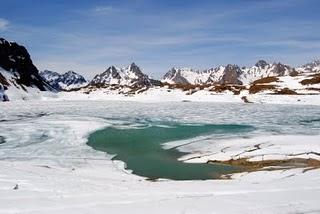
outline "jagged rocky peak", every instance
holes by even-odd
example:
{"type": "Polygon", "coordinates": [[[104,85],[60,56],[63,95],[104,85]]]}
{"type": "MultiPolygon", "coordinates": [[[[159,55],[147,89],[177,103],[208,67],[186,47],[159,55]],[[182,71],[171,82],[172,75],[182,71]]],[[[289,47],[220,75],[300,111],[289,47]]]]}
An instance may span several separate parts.
{"type": "Polygon", "coordinates": [[[113,66],[108,67],[103,73],[99,74],[98,74],[91,80],[90,85],[101,84],[111,85],[115,84],[119,84],[120,82],[121,77],[120,74],[120,69],[112,65],[113,66]]]}
{"type": "Polygon", "coordinates": [[[192,68],[187,71],[187,69],[178,69],[174,67],[173,67],[163,76],[162,81],[163,82],[167,82],[173,84],[192,84],[192,82],[189,82],[187,79],[187,72],[193,72],[192,68]]]}
{"type": "Polygon", "coordinates": [[[48,70],[43,70],[45,71],[40,71],[39,73],[42,77],[48,81],[51,80],[58,79],[60,76],[61,75],[57,72],[52,71],[48,70]]]}
{"type": "Polygon", "coordinates": [[[264,60],[260,60],[254,65],[257,67],[259,67],[263,69],[267,66],[268,66],[268,63],[264,60]]]}
{"type": "Polygon", "coordinates": [[[111,66],[102,73],[95,76],[90,83],[90,85],[117,85],[135,87],[148,87],[152,85],[152,82],[150,78],[145,74],[142,71],[135,63],[131,63],[129,66],[122,68],[118,68],[114,66],[111,66]]]}
{"type": "Polygon", "coordinates": [[[134,63],[132,63],[128,66],[128,70],[129,70],[138,75],[143,75],[143,74],[140,68],[133,62],[134,63]]]}
{"type": "Polygon", "coordinates": [[[315,60],[311,62],[304,65],[300,68],[297,69],[301,72],[320,72],[320,60],[315,60]]]}
{"type": "Polygon", "coordinates": [[[62,75],[63,82],[67,87],[72,88],[77,87],[83,85],[87,83],[86,79],[81,75],[73,71],[69,71],[63,74],[62,75]]]}
{"type": "Polygon", "coordinates": [[[169,69],[169,71],[165,73],[165,74],[162,79],[166,80],[164,79],[170,79],[174,76],[177,71],[175,67],[171,67],[173,68],[169,69]]]}
{"type": "MultiPolygon", "coordinates": [[[[41,90],[50,90],[49,86],[42,78],[39,74],[39,71],[33,63],[29,54],[25,47],[20,45],[15,42],[10,42],[4,39],[5,38],[0,38],[0,66],[7,72],[10,77],[11,81],[15,83],[15,85],[22,85],[27,87],[31,86],[39,88],[41,90]]],[[[6,81],[9,82],[9,80],[6,81]]]]}
{"type": "Polygon", "coordinates": [[[198,70],[190,68],[172,68],[164,75],[161,81],[164,82],[171,84],[194,84],[192,85],[204,84],[206,83],[210,75],[213,71],[213,69],[202,70],[198,70]]]}
{"type": "Polygon", "coordinates": [[[119,72],[119,70],[114,66],[112,66],[108,68],[103,74],[103,75],[107,75],[108,77],[108,75],[113,78],[119,79],[121,78],[119,72]]]}
{"type": "Polygon", "coordinates": [[[240,76],[243,72],[238,65],[236,65],[228,64],[225,68],[224,73],[220,81],[218,82],[221,84],[233,84],[242,85],[243,83],[239,79],[240,76]]]}
{"type": "Polygon", "coordinates": [[[40,72],[40,75],[55,89],[59,91],[60,90],[67,90],[81,87],[87,84],[87,82],[83,76],[73,71],[69,71],[65,73],[61,74],[57,72],[47,70],[43,70],[45,71],[40,72]]]}
{"type": "Polygon", "coordinates": [[[272,67],[271,72],[273,72],[275,74],[279,76],[288,75],[292,74],[296,72],[295,69],[287,65],[283,64],[279,62],[280,63],[274,63],[272,67]]]}

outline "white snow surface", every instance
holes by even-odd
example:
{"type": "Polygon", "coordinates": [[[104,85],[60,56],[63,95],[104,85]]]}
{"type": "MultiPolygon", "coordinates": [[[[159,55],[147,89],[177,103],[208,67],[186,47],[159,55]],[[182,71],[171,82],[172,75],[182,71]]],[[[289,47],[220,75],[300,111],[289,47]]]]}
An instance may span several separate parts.
{"type": "Polygon", "coordinates": [[[250,123],[259,128],[252,134],[245,134],[245,138],[236,135],[229,139],[203,139],[198,144],[187,142],[172,142],[166,146],[181,145],[181,150],[191,152],[191,156],[208,153],[212,156],[196,159],[202,162],[212,158],[223,159],[248,150],[255,144],[261,144],[261,148],[250,155],[260,159],[262,154],[269,158],[285,158],[291,154],[311,151],[320,152],[319,135],[320,124],[311,122],[319,113],[319,109],[313,106],[273,105],[255,104],[251,105],[223,103],[187,103],[177,102],[147,103],[116,101],[23,101],[15,102],[0,103],[0,136],[6,141],[0,145],[0,213],[136,213],[309,213],[319,213],[320,181],[319,169],[303,172],[303,169],[242,173],[234,175],[232,180],[184,181],[162,180],[158,182],[151,182],[125,171],[121,162],[112,162],[110,155],[93,150],[85,144],[87,135],[96,130],[126,121],[172,121],[206,123],[250,123]],[[306,125],[298,125],[305,120],[306,125]],[[280,155],[275,157],[274,152],[280,155]]]}

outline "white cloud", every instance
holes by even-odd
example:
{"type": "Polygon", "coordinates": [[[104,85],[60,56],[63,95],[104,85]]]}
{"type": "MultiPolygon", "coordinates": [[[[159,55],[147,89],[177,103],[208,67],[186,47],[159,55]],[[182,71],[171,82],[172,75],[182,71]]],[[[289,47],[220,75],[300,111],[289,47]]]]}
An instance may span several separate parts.
{"type": "Polygon", "coordinates": [[[1,18],[0,19],[0,30],[6,30],[7,29],[9,25],[9,21],[5,19],[1,18]]]}
{"type": "Polygon", "coordinates": [[[102,14],[106,15],[104,14],[109,14],[115,11],[115,10],[116,9],[111,6],[98,6],[94,7],[91,11],[96,14],[102,14]]]}

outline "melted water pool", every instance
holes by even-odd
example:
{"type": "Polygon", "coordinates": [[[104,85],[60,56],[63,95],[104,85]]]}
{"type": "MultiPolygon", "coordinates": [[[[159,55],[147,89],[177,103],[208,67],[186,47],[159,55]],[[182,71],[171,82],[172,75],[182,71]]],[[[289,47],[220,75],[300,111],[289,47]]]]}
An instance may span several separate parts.
{"type": "Polygon", "coordinates": [[[103,151],[109,154],[114,154],[113,160],[120,160],[126,163],[126,169],[130,169],[135,174],[152,179],[162,178],[178,180],[201,180],[218,178],[222,175],[241,171],[242,169],[226,165],[198,163],[185,163],[177,160],[178,158],[186,154],[174,148],[167,150],[163,148],[163,144],[169,142],[173,141],[189,139],[201,136],[210,135],[245,133],[254,130],[253,126],[243,125],[207,125],[185,124],[162,124],[161,126],[157,125],[137,127],[118,128],[114,127],[109,127],[91,134],[87,144],[97,150],[103,151]]]}

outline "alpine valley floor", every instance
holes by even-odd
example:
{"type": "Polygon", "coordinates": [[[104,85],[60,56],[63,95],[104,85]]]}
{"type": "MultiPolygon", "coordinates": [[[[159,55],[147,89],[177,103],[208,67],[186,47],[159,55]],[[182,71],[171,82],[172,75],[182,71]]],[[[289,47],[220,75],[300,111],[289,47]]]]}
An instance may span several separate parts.
{"type": "Polygon", "coordinates": [[[178,159],[190,163],[205,163],[209,161],[226,161],[232,159],[246,158],[250,161],[273,160],[286,160],[293,158],[320,160],[320,105],[288,105],[200,102],[163,102],[103,101],[74,101],[48,98],[48,101],[40,100],[16,101],[0,103],[0,213],[174,213],[320,213],[320,175],[318,167],[307,167],[302,165],[274,170],[276,166],[266,168],[262,170],[232,174],[231,179],[178,181],[163,179],[152,181],[136,175],[125,169],[124,162],[111,159],[115,156],[94,149],[87,145],[89,135],[99,130],[116,127],[130,129],[159,126],[169,123],[194,124],[239,125],[251,127],[250,131],[231,133],[220,132],[186,139],[167,142],[161,146],[166,150],[174,148],[186,154],[178,159]]]}

